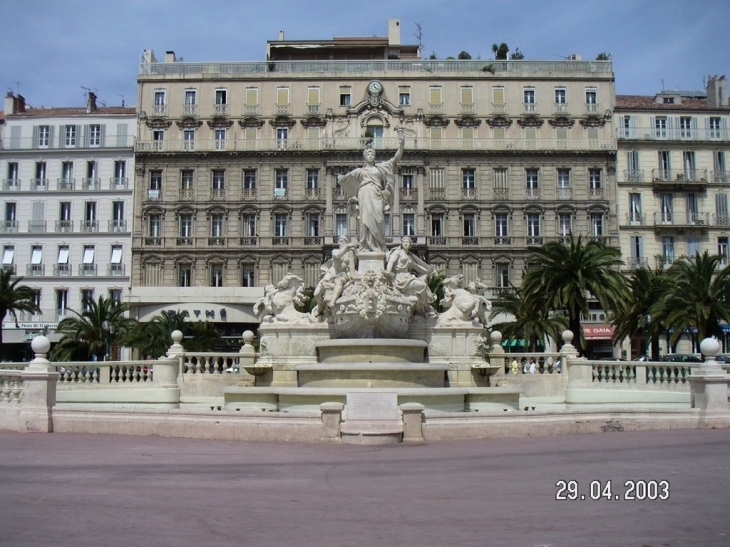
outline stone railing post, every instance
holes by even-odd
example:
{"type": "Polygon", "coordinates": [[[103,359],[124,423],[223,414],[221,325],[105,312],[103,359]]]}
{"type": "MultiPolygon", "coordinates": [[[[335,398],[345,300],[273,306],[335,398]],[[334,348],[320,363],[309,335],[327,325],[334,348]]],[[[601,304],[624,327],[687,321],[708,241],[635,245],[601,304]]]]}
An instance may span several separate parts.
{"type": "Polygon", "coordinates": [[[176,330],[171,333],[173,341],[165,356],[161,357],[156,361],[152,362],[154,376],[153,380],[155,387],[162,388],[174,388],[178,390],[175,399],[170,403],[179,405],[179,397],[180,399],[178,380],[178,374],[180,366],[180,359],[184,354],[185,350],[181,344],[183,337],[182,331],[176,330]]]}
{"type": "Polygon", "coordinates": [[[576,376],[575,380],[579,380],[580,369],[576,368],[573,373],[569,370],[571,366],[570,361],[578,359],[578,353],[576,348],[572,345],[572,341],[574,338],[574,333],[568,329],[562,332],[562,336],[564,343],[560,350],[561,368],[561,373],[567,376],[569,383],[572,383],[571,374],[576,376]]]}
{"type": "Polygon", "coordinates": [[[36,356],[22,372],[24,398],[21,405],[19,427],[21,432],[38,432],[49,433],[53,431],[52,409],[56,402],[56,385],[60,375],[55,370],[52,364],[46,357],[50,347],[50,341],[44,336],[37,336],[31,343],[31,347],[36,356]]]}
{"type": "Polygon", "coordinates": [[[700,409],[700,425],[706,427],[730,427],[730,412],[728,412],[728,384],[730,377],[715,360],[715,356],[719,353],[720,345],[715,338],[705,338],[700,345],[700,350],[705,356],[705,362],[699,367],[693,369],[692,374],[689,378],[691,398],[691,407],[700,409]]]}
{"type": "Polygon", "coordinates": [[[490,335],[491,346],[490,347],[490,365],[499,365],[500,369],[492,375],[495,379],[505,377],[505,353],[501,344],[502,338],[501,332],[497,331],[493,331],[490,335]]]}
{"type": "Polygon", "coordinates": [[[252,367],[255,363],[255,349],[251,343],[254,338],[254,333],[247,329],[243,334],[244,345],[239,349],[239,372],[245,367],[252,367]]]}
{"type": "Polygon", "coordinates": [[[423,433],[422,426],[424,405],[417,403],[405,403],[399,406],[402,413],[403,423],[403,442],[414,442],[423,441],[423,433]]]}
{"type": "Polygon", "coordinates": [[[322,427],[321,442],[334,443],[341,443],[341,422],[342,414],[345,404],[337,402],[328,402],[320,404],[322,427]]]}

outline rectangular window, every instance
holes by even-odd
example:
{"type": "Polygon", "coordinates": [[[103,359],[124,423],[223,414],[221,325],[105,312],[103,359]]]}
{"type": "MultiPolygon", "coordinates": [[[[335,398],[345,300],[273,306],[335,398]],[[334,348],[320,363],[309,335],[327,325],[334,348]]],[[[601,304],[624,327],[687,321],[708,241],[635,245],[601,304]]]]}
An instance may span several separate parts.
{"type": "Polygon", "coordinates": [[[461,112],[465,114],[470,114],[474,113],[474,92],[473,87],[469,86],[462,86],[460,89],[461,112]]]}
{"type": "Polygon", "coordinates": [[[686,180],[698,180],[696,168],[695,152],[683,152],[683,175],[686,180]]]}
{"type": "Polygon", "coordinates": [[[81,289],[80,293],[81,301],[81,306],[84,313],[91,310],[91,304],[94,300],[94,289],[81,289]]]}
{"type": "Polygon", "coordinates": [[[347,214],[343,213],[335,213],[335,235],[337,236],[348,235],[348,231],[347,214]]]}
{"type": "Polygon", "coordinates": [[[101,146],[101,126],[97,124],[89,125],[89,147],[97,147],[101,146]]]}
{"type": "Polygon", "coordinates": [[[493,107],[497,107],[497,110],[501,111],[504,109],[502,108],[505,103],[505,92],[504,87],[492,87],[492,99],[493,107]]]}
{"type": "Polygon", "coordinates": [[[161,106],[166,104],[166,91],[163,89],[156,89],[154,92],[154,105],[157,106],[161,106]]]}
{"type": "Polygon", "coordinates": [[[184,265],[180,264],[182,265],[178,265],[178,287],[188,287],[192,286],[192,267],[189,265],[184,265]]]}
{"type": "Polygon", "coordinates": [[[314,189],[318,189],[319,183],[319,169],[306,169],[307,177],[307,189],[313,190],[314,189]]]}
{"type": "Polygon", "coordinates": [[[717,193],[715,196],[716,222],[714,223],[719,226],[726,226],[730,225],[728,207],[728,193],[717,193]]]}
{"type": "Polygon", "coordinates": [[[684,139],[688,139],[695,138],[694,131],[693,131],[696,126],[696,119],[690,116],[680,116],[679,121],[680,138],[684,139]]]}
{"type": "Polygon", "coordinates": [[[242,287],[255,287],[255,266],[252,264],[247,264],[242,266],[242,287]]]}
{"type": "Polygon", "coordinates": [[[659,195],[660,201],[661,216],[661,220],[663,224],[671,224],[673,219],[673,198],[672,194],[664,193],[659,195]]]}
{"type": "Polygon", "coordinates": [[[467,169],[462,169],[462,188],[466,190],[475,190],[475,169],[469,168],[467,169]]]}
{"type": "Polygon", "coordinates": [[[558,169],[557,174],[557,185],[559,189],[566,189],[570,187],[570,169],[558,169]]]}
{"type": "Polygon", "coordinates": [[[495,168],[493,171],[493,182],[494,186],[493,189],[495,199],[507,199],[509,195],[508,178],[508,172],[507,168],[495,168]]]}
{"type": "Polygon", "coordinates": [[[224,214],[211,214],[211,237],[219,238],[224,236],[224,214]]]}
{"type": "Polygon", "coordinates": [[[320,237],[320,217],[319,213],[307,213],[306,218],[306,235],[309,237],[320,237]]]}
{"type": "Polygon", "coordinates": [[[289,100],[289,87],[278,87],[276,91],[276,102],[277,106],[288,106],[290,101],[289,100]]]}
{"type": "Polygon", "coordinates": [[[444,168],[431,168],[429,171],[429,188],[434,189],[445,189],[444,168]]]}
{"type": "Polygon", "coordinates": [[[65,316],[66,312],[68,308],[68,289],[55,289],[56,299],[56,308],[58,316],[61,317],[65,316]]]}
{"type": "Polygon", "coordinates": [[[191,214],[181,214],[179,217],[179,236],[183,238],[188,238],[192,237],[193,218],[191,214]]]}
{"type": "Polygon", "coordinates": [[[399,105],[404,106],[408,106],[411,104],[411,100],[410,87],[408,86],[399,86],[399,105]]]}
{"type": "Polygon", "coordinates": [[[559,213],[559,224],[558,229],[559,235],[564,237],[570,235],[571,231],[572,217],[570,213],[559,213]]]}
{"type": "Polygon", "coordinates": [[[14,259],[14,246],[4,246],[3,249],[3,263],[2,261],[3,266],[12,266],[14,259]]]}
{"type": "Polygon", "coordinates": [[[629,222],[632,224],[642,224],[642,216],[641,193],[629,193],[629,222]]]}
{"type": "Polygon", "coordinates": [[[162,170],[150,170],[150,184],[149,189],[158,191],[161,190],[162,184],[162,170]]]}
{"type": "Polygon", "coordinates": [[[586,98],[586,104],[589,105],[596,105],[597,103],[597,90],[594,88],[586,88],[585,94],[586,98]]]}
{"type": "Polygon", "coordinates": [[[7,180],[9,189],[17,190],[19,186],[19,167],[17,162],[7,162],[7,180]]]}
{"type": "Polygon", "coordinates": [[[442,90],[441,86],[430,86],[429,91],[429,105],[442,105],[442,90]]]}
{"type": "Polygon", "coordinates": [[[197,105],[197,94],[195,89],[186,89],[184,92],[184,103],[187,107],[187,105],[197,105]]]}
{"type": "Polygon", "coordinates": [[[244,184],[244,189],[252,190],[256,188],[256,170],[244,170],[244,178],[243,182],[244,184]]]}
{"type": "Polygon", "coordinates": [[[275,178],[274,197],[286,197],[287,193],[288,183],[288,169],[275,169],[275,178]]]}
{"type": "Polygon", "coordinates": [[[539,185],[539,169],[526,169],[526,189],[538,189],[539,185]]]}
{"type": "Polygon", "coordinates": [[[309,107],[315,106],[319,106],[321,101],[320,100],[320,88],[315,86],[310,86],[307,90],[307,103],[309,107]]]}
{"type": "Polygon", "coordinates": [[[601,189],[601,169],[589,169],[589,189],[601,189]]]}
{"type": "Polygon", "coordinates": [[[700,238],[697,236],[687,236],[687,250],[686,255],[689,257],[693,257],[700,253],[700,238]]]}
{"type": "Polygon", "coordinates": [[[119,265],[122,263],[123,253],[123,247],[120,245],[112,245],[111,252],[110,263],[114,265],[119,265]]]}
{"type": "Polygon", "coordinates": [[[668,132],[668,118],[665,116],[657,116],[654,120],[654,138],[667,138],[668,132]]]}
{"type": "Polygon", "coordinates": [[[215,90],[215,104],[218,105],[224,105],[228,104],[227,99],[227,90],[223,88],[220,88],[215,90]]]}
{"type": "Polygon", "coordinates": [[[258,88],[250,87],[245,89],[245,103],[247,107],[254,107],[258,105],[258,88]]]}
{"type": "Polygon", "coordinates": [[[339,101],[340,106],[351,106],[351,88],[348,86],[340,86],[339,93],[339,101]]]}
{"type": "Polygon", "coordinates": [[[505,213],[499,213],[495,215],[495,236],[500,237],[508,237],[508,215],[505,213]]]}
{"type": "Polygon", "coordinates": [[[77,144],[77,126],[73,125],[66,125],[64,132],[64,147],[75,147],[77,144]]]}
{"type": "Polygon", "coordinates": [[[665,264],[672,264],[674,261],[674,237],[670,236],[663,236],[662,239],[662,257],[665,264]]]}
{"type": "Polygon", "coordinates": [[[37,144],[39,148],[48,148],[50,145],[50,127],[47,125],[41,125],[43,126],[38,126],[37,131],[37,144]]]}
{"type": "Polygon", "coordinates": [[[209,286],[216,287],[223,287],[223,264],[213,264],[210,269],[211,281],[209,286]]]}
{"type": "Polygon", "coordinates": [[[472,213],[468,213],[463,215],[463,237],[472,237],[476,236],[476,215],[472,213]]]}
{"type": "Polygon", "coordinates": [[[725,155],[724,151],[714,151],[713,154],[713,182],[728,182],[729,178],[726,169],[726,164],[725,155]]]}
{"type": "Polygon", "coordinates": [[[31,251],[31,265],[38,265],[42,264],[42,246],[32,246],[31,251]]]}
{"type": "Polygon", "coordinates": [[[415,213],[402,213],[402,235],[407,236],[416,236],[415,227],[415,213]]]}
{"type": "Polygon", "coordinates": [[[497,278],[496,280],[498,288],[510,288],[509,273],[509,264],[496,264],[496,274],[497,278]]]}
{"type": "Polygon", "coordinates": [[[586,134],[587,138],[592,140],[596,140],[600,138],[600,131],[598,127],[587,127],[586,130],[586,134]]]}
{"type": "Polygon", "coordinates": [[[194,170],[181,170],[181,190],[186,191],[192,191],[194,183],[194,170]]]}
{"type": "Polygon", "coordinates": [[[711,117],[707,119],[708,129],[708,138],[715,140],[723,139],[722,123],[724,120],[719,117],[711,117]]]}
{"type": "Polygon", "coordinates": [[[630,236],[630,261],[629,266],[632,268],[637,268],[642,266],[644,259],[643,240],[643,236],[630,236]]]}
{"type": "Polygon", "coordinates": [[[212,189],[215,191],[220,191],[224,190],[225,186],[225,170],[212,170],[212,189]]]}
{"type": "Polygon", "coordinates": [[[431,215],[431,236],[437,237],[444,236],[444,215],[441,213],[435,213],[431,215]]]}
{"type": "Polygon", "coordinates": [[[524,87],[523,90],[523,104],[535,104],[535,88],[531,87],[524,87]]]}
{"type": "Polygon", "coordinates": [[[727,266],[729,261],[730,255],[730,250],[728,242],[729,238],[725,236],[721,236],[723,237],[718,237],[717,253],[722,257],[721,266],[727,266]]]}
{"type": "Polygon", "coordinates": [[[527,235],[530,237],[536,237],[540,236],[540,214],[527,214],[527,235]]]}
{"type": "Polygon", "coordinates": [[[403,170],[401,177],[401,187],[406,190],[412,190],[414,187],[414,176],[412,171],[408,170],[409,171],[403,170]]]}
{"type": "Polygon", "coordinates": [[[148,223],[148,236],[154,238],[160,237],[161,229],[161,215],[157,214],[153,214],[149,216],[148,223]]]}
{"type": "Polygon", "coordinates": [[[591,213],[590,217],[591,227],[591,235],[595,237],[599,237],[603,236],[603,215],[600,213],[591,213]]]}
{"type": "Polygon", "coordinates": [[[287,224],[287,214],[274,214],[274,237],[285,237],[288,235],[287,224]]]}
{"type": "Polygon", "coordinates": [[[241,215],[241,235],[244,237],[256,237],[256,215],[251,213],[245,213],[241,215]]]}
{"type": "Polygon", "coordinates": [[[560,87],[554,89],[555,95],[555,105],[565,105],[567,102],[567,92],[565,88],[560,87]]]}

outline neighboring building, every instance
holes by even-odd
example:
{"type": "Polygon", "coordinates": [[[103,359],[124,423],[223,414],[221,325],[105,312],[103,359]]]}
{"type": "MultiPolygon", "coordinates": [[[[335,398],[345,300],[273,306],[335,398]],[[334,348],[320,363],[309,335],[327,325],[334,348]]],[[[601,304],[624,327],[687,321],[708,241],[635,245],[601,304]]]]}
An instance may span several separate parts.
{"type": "Polygon", "coordinates": [[[355,236],[355,219],[336,177],[361,164],[365,138],[372,138],[380,161],[390,158],[397,145],[395,126],[405,126],[406,150],[400,166],[388,234],[393,244],[405,233],[417,240],[415,251],[448,275],[463,273],[466,282],[479,278],[491,288],[491,297],[518,284],[530,257],[527,247],[578,233],[618,246],[615,212],[615,140],[613,124],[614,78],[612,62],[572,60],[546,61],[420,60],[418,47],[400,44],[398,20],[389,21],[389,38],[351,38],[320,41],[274,41],[267,43],[268,61],[231,63],[179,62],[171,51],[161,63],[147,50],[138,75],[139,140],[137,146],[132,292],[137,318],[146,319],[164,309],[182,307],[231,326],[233,336],[241,326],[257,326],[251,307],[268,283],[276,283],[288,270],[303,277],[307,285],[316,285],[321,265],[340,233],[355,236]],[[225,302],[228,317],[218,315],[225,302]]]}
{"type": "MultiPolygon", "coordinates": [[[[653,96],[616,96],[617,137],[618,147],[617,169],[618,199],[617,209],[621,234],[621,245],[627,271],[643,266],[654,268],[668,268],[679,256],[689,256],[706,251],[723,255],[727,266],[729,257],[730,217],[728,210],[728,196],[730,192],[730,174],[727,163],[730,152],[730,136],[728,129],[730,115],[726,78],[722,77],[709,77],[705,91],[663,91],[653,96]]],[[[643,354],[643,342],[635,339],[632,354],[643,354]]],[[[690,347],[689,341],[684,339],[682,349],[699,353],[699,347],[690,347]]],[[[724,347],[728,347],[730,327],[726,325],[724,347]]]]}
{"type": "Polygon", "coordinates": [[[87,295],[96,299],[101,295],[120,300],[127,300],[130,283],[132,205],[134,162],[133,149],[137,123],[135,108],[97,106],[94,93],[89,93],[86,108],[28,108],[22,96],[8,93],[5,99],[5,122],[3,144],[0,154],[0,209],[3,216],[0,225],[0,244],[4,268],[9,268],[24,278],[23,283],[37,290],[41,315],[22,315],[17,324],[9,315],[3,320],[4,342],[20,344],[41,332],[48,332],[52,341],[57,339],[53,330],[70,309],[80,311],[82,299],[87,295]]]}

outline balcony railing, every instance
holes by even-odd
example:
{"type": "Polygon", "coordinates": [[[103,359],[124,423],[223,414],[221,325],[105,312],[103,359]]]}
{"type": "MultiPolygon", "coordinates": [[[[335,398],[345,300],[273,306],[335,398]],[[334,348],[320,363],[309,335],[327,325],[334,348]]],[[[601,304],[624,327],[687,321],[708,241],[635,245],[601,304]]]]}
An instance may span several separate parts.
{"type": "Polygon", "coordinates": [[[17,268],[15,264],[2,264],[0,267],[5,271],[10,273],[12,275],[16,275],[17,268]]]}
{"type": "Polygon", "coordinates": [[[538,188],[526,188],[526,191],[525,198],[529,200],[535,200],[540,199],[540,189],[538,188]]]}
{"type": "Polygon", "coordinates": [[[14,220],[8,220],[0,222],[0,230],[3,233],[18,233],[18,221],[14,220]]]}
{"type": "Polygon", "coordinates": [[[276,104],[276,114],[279,115],[290,115],[291,113],[291,105],[289,104],[276,104]]]}
{"type": "Polygon", "coordinates": [[[493,189],[493,198],[496,200],[505,200],[509,199],[509,188],[496,187],[494,188],[493,189]]]}
{"type": "Polygon", "coordinates": [[[511,237],[505,236],[498,236],[493,238],[493,244],[496,246],[507,246],[511,245],[511,237]]]}
{"type": "MultiPolygon", "coordinates": [[[[552,151],[557,149],[569,151],[606,151],[615,150],[615,141],[608,139],[567,139],[538,138],[534,139],[516,138],[492,139],[436,139],[407,137],[406,148],[410,150],[448,150],[503,151],[552,151]]],[[[327,138],[252,139],[200,140],[195,141],[195,150],[200,152],[247,151],[285,151],[358,150],[362,148],[362,139],[345,137],[327,138]]],[[[169,153],[186,152],[185,144],[190,141],[178,140],[164,141],[137,141],[136,151],[142,153],[165,152],[169,153]]],[[[399,148],[397,138],[383,137],[376,140],[376,148],[390,150],[399,148]]]]}
{"type": "Polygon", "coordinates": [[[443,236],[431,236],[427,238],[428,244],[428,245],[433,246],[446,246],[447,240],[447,238],[443,236]]]}
{"type": "Polygon", "coordinates": [[[227,104],[215,104],[213,109],[213,113],[216,115],[228,115],[229,113],[229,105],[227,104]]]}
{"type": "Polygon", "coordinates": [[[316,199],[314,200],[320,199],[320,189],[318,188],[305,188],[305,199],[316,199]]]}
{"type": "Polygon", "coordinates": [[[564,114],[568,113],[568,104],[566,103],[554,103],[553,110],[554,114],[564,114]]]}
{"type": "Polygon", "coordinates": [[[107,270],[109,276],[125,276],[125,264],[118,263],[116,264],[109,264],[107,270]]]}
{"type": "Polygon", "coordinates": [[[290,237],[278,236],[277,236],[272,238],[272,245],[275,246],[288,246],[290,241],[290,237]]]}
{"type": "Polygon", "coordinates": [[[55,231],[59,233],[73,233],[73,221],[69,220],[59,220],[55,222],[55,231]]]}
{"type": "Polygon", "coordinates": [[[114,135],[110,138],[106,138],[102,143],[89,146],[83,139],[80,142],[80,146],[72,145],[66,145],[63,136],[56,136],[45,146],[39,146],[37,139],[30,137],[26,137],[6,139],[0,143],[2,148],[6,150],[67,150],[72,149],[77,150],[85,148],[103,149],[116,148],[131,148],[134,144],[135,138],[131,135],[118,136],[114,135]]]}
{"type": "Polygon", "coordinates": [[[127,232],[127,220],[110,220],[108,224],[108,228],[110,232],[127,232]]]}
{"type": "Polygon", "coordinates": [[[20,180],[18,179],[2,179],[2,191],[19,191],[21,187],[20,180]]]}
{"type": "Polygon", "coordinates": [[[531,246],[538,246],[543,245],[544,241],[544,237],[536,236],[529,236],[527,237],[526,238],[526,245],[531,246]]]}
{"type": "Polygon", "coordinates": [[[86,264],[80,264],[78,268],[78,276],[97,276],[97,264],[86,264]]]}
{"type": "Polygon", "coordinates": [[[628,182],[636,183],[640,183],[644,182],[644,170],[624,170],[623,175],[623,181],[628,182]]]}
{"type": "Polygon", "coordinates": [[[629,225],[646,225],[646,214],[634,212],[626,214],[626,223],[629,225]]]}
{"type": "Polygon", "coordinates": [[[191,237],[177,237],[175,241],[176,241],[176,246],[181,247],[193,247],[194,245],[194,239],[191,237]]]}
{"type": "Polygon", "coordinates": [[[244,105],[244,114],[247,116],[258,116],[260,111],[260,107],[257,103],[256,105],[244,105]]]}
{"type": "Polygon", "coordinates": [[[183,109],[183,114],[187,116],[193,116],[197,115],[197,104],[184,104],[183,109]]]}
{"type": "Polygon", "coordinates": [[[730,216],[727,214],[723,214],[719,215],[717,214],[713,214],[713,225],[716,226],[730,226],[730,216]]]}
{"type": "Polygon", "coordinates": [[[165,116],[167,112],[167,106],[163,104],[155,104],[157,105],[153,105],[153,115],[158,116],[165,116]]]}
{"type": "Polygon", "coordinates": [[[491,108],[492,106],[492,114],[507,114],[507,104],[505,103],[492,103],[491,108]]]}
{"type": "Polygon", "coordinates": [[[604,189],[602,188],[589,188],[588,191],[588,199],[593,200],[600,200],[604,199],[604,189]]]}
{"type": "Polygon", "coordinates": [[[28,264],[26,270],[26,275],[31,277],[44,276],[45,274],[45,264],[28,264]]]}
{"type": "Polygon", "coordinates": [[[712,171],[711,178],[712,182],[717,183],[726,183],[730,182],[730,173],[726,171],[712,171]]]}
{"type": "Polygon", "coordinates": [[[226,192],[225,188],[211,188],[210,193],[210,199],[213,200],[225,200],[226,198],[226,192]]]}
{"type": "Polygon", "coordinates": [[[648,267],[648,259],[645,257],[632,257],[627,260],[627,267],[632,270],[642,268],[648,267]]]}
{"type": "Polygon", "coordinates": [[[469,114],[467,115],[475,114],[475,104],[473,103],[460,103],[460,113],[463,114],[469,114]]]}
{"type": "Polygon", "coordinates": [[[476,197],[476,188],[463,188],[462,186],[462,198],[465,199],[475,199],[476,197]]]}
{"type": "Polygon", "coordinates": [[[685,170],[663,169],[652,169],[652,181],[655,183],[667,183],[689,185],[704,185],[708,184],[707,169],[689,169],[685,170]]]}
{"type": "Polygon", "coordinates": [[[74,190],[75,184],[75,178],[61,178],[57,180],[57,190],[62,191],[74,190]]]}
{"type": "Polygon", "coordinates": [[[240,236],[239,241],[239,245],[245,247],[254,247],[258,245],[258,237],[254,236],[240,236]]]}
{"type": "Polygon", "coordinates": [[[429,188],[428,196],[430,200],[441,200],[445,199],[445,188],[429,188]]]}
{"type": "Polygon", "coordinates": [[[225,247],[226,245],[226,238],[218,236],[214,236],[216,237],[208,237],[207,239],[208,247],[225,247]]]}
{"type": "Polygon", "coordinates": [[[46,233],[47,229],[47,225],[46,221],[32,220],[28,222],[28,233],[46,233]]]}
{"type": "Polygon", "coordinates": [[[274,188],[274,192],[273,195],[274,199],[280,200],[284,200],[288,199],[288,189],[286,188],[274,188]]]}
{"type": "Polygon", "coordinates": [[[179,194],[179,199],[183,201],[189,201],[194,200],[194,189],[192,188],[181,188],[179,194]]]}
{"type": "Polygon", "coordinates": [[[321,111],[321,104],[308,104],[307,107],[307,113],[310,114],[319,114],[321,111]]]}
{"type": "Polygon", "coordinates": [[[67,264],[55,264],[54,269],[53,276],[70,276],[72,270],[71,265],[66,263],[67,264]]]}
{"type": "Polygon", "coordinates": [[[597,103],[585,103],[585,113],[590,114],[596,114],[600,112],[600,105],[597,103]]]}
{"type": "Polygon", "coordinates": [[[320,236],[308,236],[304,237],[304,245],[307,246],[321,246],[323,242],[323,238],[320,236]]]}
{"type": "Polygon", "coordinates": [[[82,178],[82,190],[91,191],[100,190],[101,186],[101,182],[99,178],[92,177],[94,178],[82,178]]]}
{"type": "Polygon", "coordinates": [[[428,110],[429,114],[436,115],[442,115],[444,110],[443,103],[430,103],[428,106],[428,110]]]}
{"type": "Polygon", "coordinates": [[[114,190],[124,190],[128,189],[129,185],[127,177],[112,177],[110,180],[110,188],[114,190]]]}
{"type": "Polygon", "coordinates": [[[257,189],[255,188],[243,188],[242,193],[242,198],[246,200],[255,200],[257,197],[257,189]]]}
{"type": "Polygon", "coordinates": [[[148,189],[146,195],[145,194],[146,201],[161,201],[162,199],[162,191],[158,189],[148,189]]]}
{"type": "Polygon", "coordinates": [[[81,231],[88,233],[99,232],[99,220],[84,220],[81,224],[81,231]]]}
{"type": "Polygon", "coordinates": [[[44,178],[33,178],[31,180],[30,189],[33,191],[45,191],[49,189],[49,183],[48,179],[44,178]]]}
{"type": "Polygon", "coordinates": [[[572,190],[571,188],[559,187],[557,190],[557,196],[558,200],[568,200],[572,199],[572,190]]]}
{"type": "Polygon", "coordinates": [[[683,212],[676,213],[665,212],[661,213],[654,213],[654,226],[661,226],[688,227],[700,227],[709,225],[710,219],[709,213],[695,212],[683,212]]]}
{"type": "Polygon", "coordinates": [[[618,139],[639,140],[686,140],[707,142],[710,141],[726,141],[730,140],[730,130],[724,129],[698,129],[690,128],[644,127],[622,128],[620,127],[616,129],[616,135],[618,139]]]}
{"type": "Polygon", "coordinates": [[[416,201],[418,198],[418,188],[399,188],[399,197],[401,201],[416,201]]]}
{"type": "Polygon", "coordinates": [[[461,245],[464,246],[478,246],[479,244],[479,237],[475,236],[463,236],[461,239],[461,245]]]}
{"type": "Polygon", "coordinates": [[[532,102],[533,103],[523,103],[523,112],[526,113],[536,113],[537,109],[537,107],[536,103],[532,102]]]}

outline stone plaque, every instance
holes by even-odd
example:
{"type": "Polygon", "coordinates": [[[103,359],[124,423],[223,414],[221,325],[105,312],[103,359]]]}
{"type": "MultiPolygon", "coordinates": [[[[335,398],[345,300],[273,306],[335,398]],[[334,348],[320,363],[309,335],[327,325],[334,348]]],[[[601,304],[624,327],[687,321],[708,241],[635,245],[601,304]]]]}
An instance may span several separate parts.
{"type": "Polygon", "coordinates": [[[346,397],[347,411],[347,421],[394,421],[400,420],[397,401],[397,393],[391,392],[382,392],[371,390],[366,391],[358,391],[348,392],[346,397]]]}

